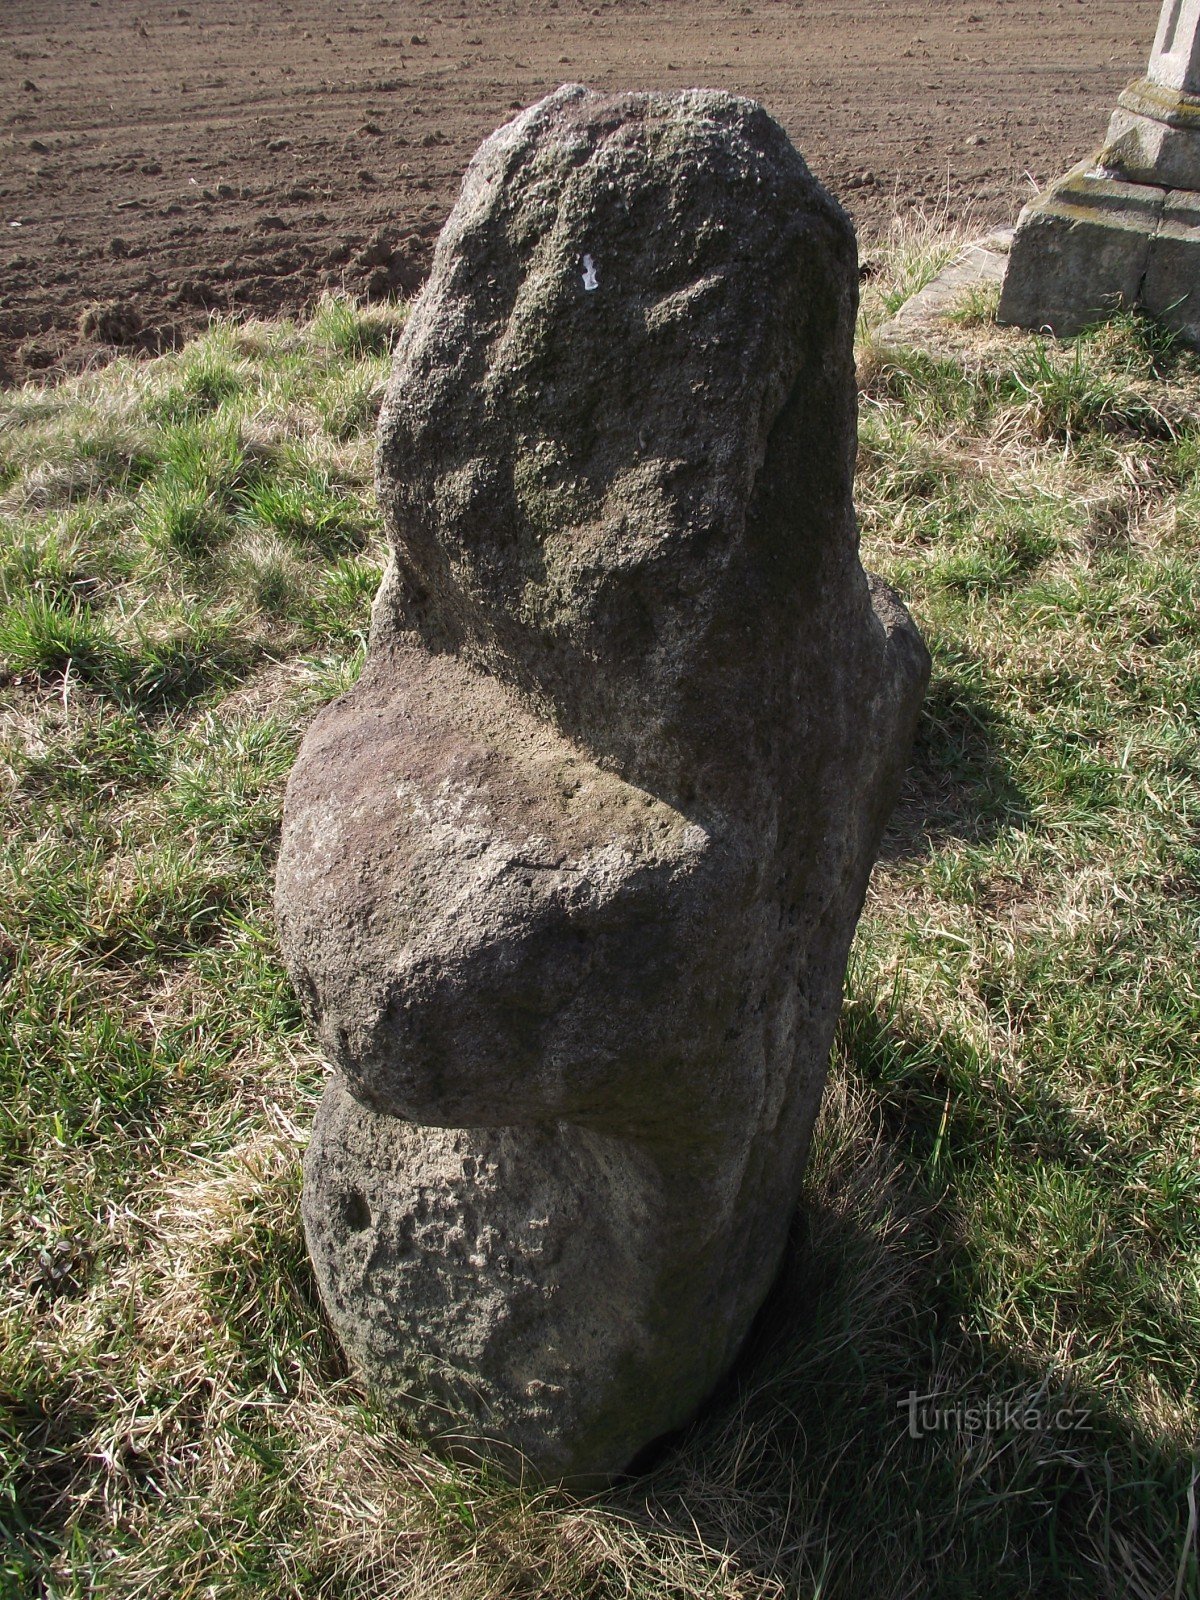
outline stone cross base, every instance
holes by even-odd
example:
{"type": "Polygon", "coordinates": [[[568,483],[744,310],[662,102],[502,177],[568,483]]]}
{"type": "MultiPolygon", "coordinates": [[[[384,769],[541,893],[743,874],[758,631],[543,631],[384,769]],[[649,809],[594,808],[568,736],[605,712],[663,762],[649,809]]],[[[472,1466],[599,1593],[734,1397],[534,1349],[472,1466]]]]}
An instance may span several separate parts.
{"type": "Polygon", "coordinates": [[[1022,211],[1010,255],[998,313],[1000,322],[1049,331],[1066,338],[1122,309],[1144,308],[1192,345],[1200,348],[1200,192],[1125,181],[1095,162],[1083,162],[1022,211]]]}
{"type": "Polygon", "coordinates": [[[1200,349],[1200,0],[1164,0],[1148,74],[1121,93],[1103,147],[1092,159],[1074,168],[1021,212],[997,313],[1001,322],[1042,329],[1066,338],[1120,309],[1143,308],[1200,349]]]}
{"type": "Polygon", "coordinates": [[[1119,97],[1099,159],[1104,166],[1119,172],[1129,180],[1200,192],[1200,96],[1160,86],[1145,78],[1130,85],[1119,97]]]}

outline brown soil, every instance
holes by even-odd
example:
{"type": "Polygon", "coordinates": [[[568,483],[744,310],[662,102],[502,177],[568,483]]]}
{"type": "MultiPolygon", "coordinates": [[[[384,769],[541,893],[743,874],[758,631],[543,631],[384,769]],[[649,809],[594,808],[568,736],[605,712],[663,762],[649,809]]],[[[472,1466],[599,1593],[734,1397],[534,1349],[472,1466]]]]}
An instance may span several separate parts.
{"type": "Polygon", "coordinates": [[[508,114],[566,80],[607,88],[717,86],[761,98],[858,223],[867,249],[895,213],[911,205],[967,210],[982,224],[1012,220],[1029,190],[1096,146],[1119,88],[1146,65],[1158,0],[867,0],[493,0],[187,0],[186,4],[104,0],[6,0],[0,13],[0,124],[6,144],[0,187],[0,381],[74,370],[119,348],[157,349],[203,324],[210,310],[267,314],[300,310],[327,286],[372,296],[415,288],[472,150],[508,114]]]}

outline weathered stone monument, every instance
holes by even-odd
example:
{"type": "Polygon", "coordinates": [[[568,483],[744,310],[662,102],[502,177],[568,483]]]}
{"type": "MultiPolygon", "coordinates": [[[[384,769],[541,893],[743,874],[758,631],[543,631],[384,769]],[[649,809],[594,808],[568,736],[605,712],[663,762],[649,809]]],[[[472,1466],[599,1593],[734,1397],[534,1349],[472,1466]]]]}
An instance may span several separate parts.
{"type": "Polygon", "coordinates": [[[1164,0],[1148,74],[1122,92],[1101,151],[1069,172],[1021,213],[998,308],[999,320],[1069,336],[1118,309],[1140,307],[1152,313],[1189,342],[1200,347],[1200,0],[1164,0]]]}
{"type": "Polygon", "coordinates": [[[690,1416],[732,1361],[779,1267],[827,1065],[847,952],[928,673],[926,649],[899,601],[860,569],[854,511],[856,254],[851,226],[762,107],[721,93],[606,96],[565,87],[493,134],[475,156],[398,349],[379,429],[378,492],[392,549],[360,683],[316,718],[289,782],[276,902],[289,970],[334,1068],[305,1161],[304,1223],[324,1302],[348,1353],[375,1393],[426,1433],[576,1483],[604,1479],[690,1416]]]}

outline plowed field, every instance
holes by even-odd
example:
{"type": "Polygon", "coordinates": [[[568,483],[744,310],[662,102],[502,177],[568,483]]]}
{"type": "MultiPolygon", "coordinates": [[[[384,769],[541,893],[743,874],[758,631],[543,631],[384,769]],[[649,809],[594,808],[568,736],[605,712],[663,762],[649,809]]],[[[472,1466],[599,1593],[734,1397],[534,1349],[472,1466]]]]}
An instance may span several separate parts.
{"type": "Polygon", "coordinates": [[[859,224],[864,250],[895,213],[912,206],[972,212],[981,224],[1012,220],[1030,190],[1098,143],[1119,88],[1145,67],[1158,9],[1156,0],[766,0],[724,5],[712,0],[459,0],[343,0],[188,0],[3,0],[0,24],[0,382],[76,369],[119,348],[159,349],[203,322],[211,310],[271,313],[300,310],[327,286],[373,295],[415,288],[471,153],[494,125],[565,80],[606,88],[719,86],[762,99],[859,224]]]}

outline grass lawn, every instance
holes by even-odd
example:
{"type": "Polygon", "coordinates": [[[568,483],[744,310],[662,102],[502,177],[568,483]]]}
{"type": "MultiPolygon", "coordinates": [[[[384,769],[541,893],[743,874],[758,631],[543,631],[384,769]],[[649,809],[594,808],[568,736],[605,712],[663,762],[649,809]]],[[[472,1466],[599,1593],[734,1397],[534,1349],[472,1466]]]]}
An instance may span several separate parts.
{"type": "Polygon", "coordinates": [[[854,952],[826,1104],[787,1268],[737,1374],[647,1475],[586,1501],[510,1486],[431,1457],[365,1404],[321,1318],[298,1221],[299,1155],[324,1079],[273,942],[270,896],[283,786],[305,724],[357,672],[382,555],[370,487],[374,419],[403,311],[327,301],[307,325],[219,324],[183,352],[0,398],[0,1597],[298,1596],[550,1600],[1096,1596],[1196,1600],[1200,1306],[1200,362],[1128,318],[1062,347],[994,327],[994,298],[975,292],[933,352],[885,350],[871,332],[954,241],[910,230],[894,239],[864,292],[859,500],[865,561],[901,589],[930,645],[935,666],[910,775],[875,874],[854,952]]]}

